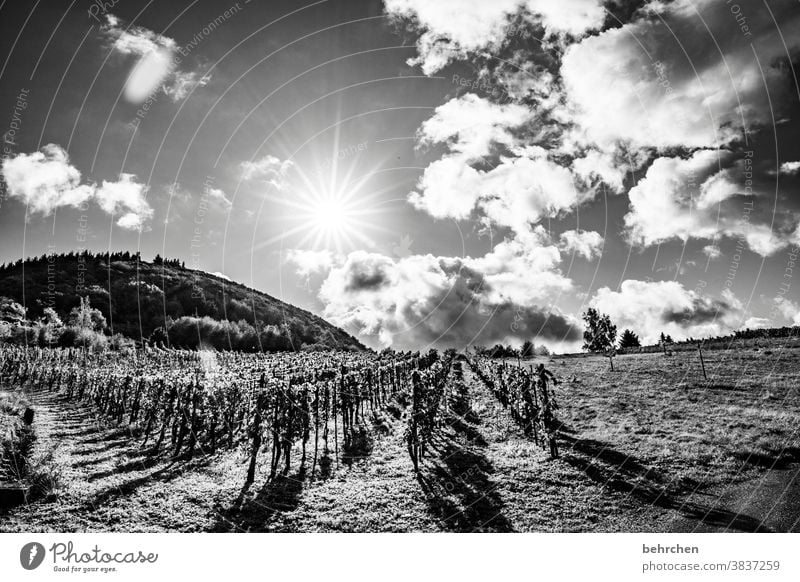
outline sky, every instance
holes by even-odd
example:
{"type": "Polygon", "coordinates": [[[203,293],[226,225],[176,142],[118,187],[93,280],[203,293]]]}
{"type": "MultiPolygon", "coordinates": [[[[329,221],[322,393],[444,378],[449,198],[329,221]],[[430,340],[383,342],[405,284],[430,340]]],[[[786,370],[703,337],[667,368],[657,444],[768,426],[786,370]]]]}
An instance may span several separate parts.
{"type": "Polygon", "coordinates": [[[677,339],[727,334],[736,329],[800,324],[800,284],[792,281],[800,242],[800,74],[800,6],[793,0],[687,0],[632,2],[613,0],[462,0],[132,1],[0,2],[0,126],[3,137],[0,262],[53,252],[139,250],[146,261],[159,254],[248,285],[323,316],[373,347],[414,348],[520,343],[528,338],[559,351],[580,349],[583,311],[593,306],[652,343],[662,331],[677,339]]]}

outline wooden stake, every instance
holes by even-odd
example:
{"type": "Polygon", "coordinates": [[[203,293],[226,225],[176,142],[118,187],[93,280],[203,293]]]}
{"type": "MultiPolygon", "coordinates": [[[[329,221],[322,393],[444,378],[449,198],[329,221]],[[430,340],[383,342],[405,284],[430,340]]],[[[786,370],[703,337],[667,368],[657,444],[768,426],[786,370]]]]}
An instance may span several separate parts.
{"type": "Polygon", "coordinates": [[[697,346],[698,350],[704,379],[707,380],[706,369],[705,371],[704,361],[702,353],[700,341],[699,343],[698,341],[697,346]]]}
{"type": "Polygon", "coordinates": [[[338,468],[338,426],[337,403],[337,388],[334,382],[333,397],[333,406],[332,404],[334,420],[335,448],[335,453],[336,465],[338,468]]]}

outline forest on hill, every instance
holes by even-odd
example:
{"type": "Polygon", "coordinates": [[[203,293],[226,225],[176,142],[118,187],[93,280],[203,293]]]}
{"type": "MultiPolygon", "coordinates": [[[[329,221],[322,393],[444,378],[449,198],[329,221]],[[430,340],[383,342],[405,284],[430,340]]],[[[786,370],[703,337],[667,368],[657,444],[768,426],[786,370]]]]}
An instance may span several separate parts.
{"type": "Polygon", "coordinates": [[[121,252],[96,254],[83,252],[45,255],[0,265],[0,318],[3,326],[0,335],[17,343],[73,345],[90,339],[102,343],[110,339],[192,349],[200,346],[243,351],[293,351],[313,349],[361,350],[366,349],[357,339],[318,316],[243,285],[203,271],[188,269],[180,260],[156,258],[151,262],[143,261],[138,253],[121,252]]]}

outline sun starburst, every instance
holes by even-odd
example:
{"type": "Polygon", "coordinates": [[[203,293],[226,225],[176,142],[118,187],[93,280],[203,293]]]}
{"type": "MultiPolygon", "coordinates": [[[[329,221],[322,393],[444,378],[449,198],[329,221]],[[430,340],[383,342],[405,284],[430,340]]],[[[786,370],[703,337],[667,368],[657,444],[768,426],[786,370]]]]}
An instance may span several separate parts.
{"type": "Polygon", "coordinates": [[[345,173],[341,171],[337,159],[332,162],[318,164],[314,171],[307,173],[299,163],[292,168],[292,175],[287,186],[280,191],[267,196],[267,201],[272,203],[283,226],[282,231],[269,239],[261,242],[260,247],[292,238],[292,246],[317,250],[325,249],[341,253],[351,250],[376,247],[372,235],[390,232],[380,225],[382,215],[387,213],[387,203],[381,200],[387,190],[375,186],[374,176],[380,171],[377,167],[355,176],[352,164],[345,173]]]}

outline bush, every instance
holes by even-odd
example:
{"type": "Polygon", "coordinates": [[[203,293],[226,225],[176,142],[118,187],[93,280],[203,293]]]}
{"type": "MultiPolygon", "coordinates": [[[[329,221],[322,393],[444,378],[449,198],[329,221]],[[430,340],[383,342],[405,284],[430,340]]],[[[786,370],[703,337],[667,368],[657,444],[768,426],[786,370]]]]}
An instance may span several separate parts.
{"type": "Polygon", "coordinates": [[[108,343],[108,348],[119,351],[126,351],[135,349],[135,341],[121,334],[115,334],[109,338],[108,343]]]}
{"type": "Polygon", "coordinates": [[[70,336],[72,339],[71,347],[80,347],[88,349],[93,352],[101,352],[109,348],[109,338],[103,334],[94,330],[85,328],[77,328],[70,326],[65,331],[62,337],[72,332],[70,336]]]}
{"type": "Polygon", "coordinates": [[[60,467],[55,460],[53,448],[37,458],[29,459],[27,466],[27,470],[26,481],[31,485],[31,496],[34,498],[48,498],[56,496],[62,482],[62,472],[60,467]]]}

